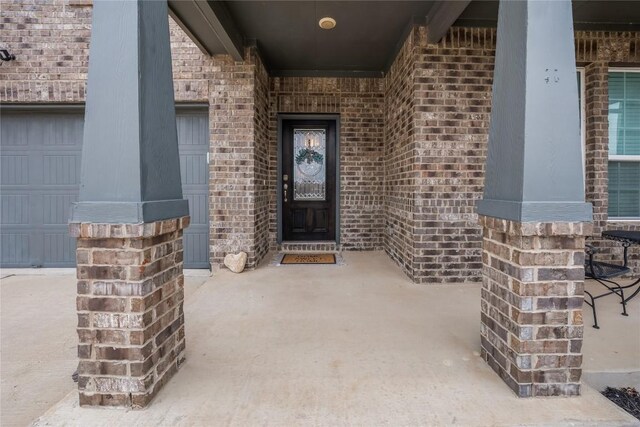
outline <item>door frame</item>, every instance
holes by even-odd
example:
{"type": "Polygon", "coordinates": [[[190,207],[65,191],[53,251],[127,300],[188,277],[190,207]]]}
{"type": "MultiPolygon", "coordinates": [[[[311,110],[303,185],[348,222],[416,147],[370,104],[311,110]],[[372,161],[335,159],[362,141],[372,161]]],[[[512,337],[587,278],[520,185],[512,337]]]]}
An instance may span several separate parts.
{"type": "Polygon", "coordinates": [[[283,129],[282,125],[284,120],[318,120],[333,121],[335,124],[335,129],[336,133],[335,138],[336,143],[335,148],[336,152],[335,163],[336,172],[335,177],[335,241],[338,246],[340,243],[340,114],[283,114],[277,114],[277,165],[276,188],[276,208],[277,244],[283,243],[283,217],[282,188],[283,184],[282,177],[282,159],[283,155],[282,150],[283,143],[282,138],[282,133],[283,129]]]}

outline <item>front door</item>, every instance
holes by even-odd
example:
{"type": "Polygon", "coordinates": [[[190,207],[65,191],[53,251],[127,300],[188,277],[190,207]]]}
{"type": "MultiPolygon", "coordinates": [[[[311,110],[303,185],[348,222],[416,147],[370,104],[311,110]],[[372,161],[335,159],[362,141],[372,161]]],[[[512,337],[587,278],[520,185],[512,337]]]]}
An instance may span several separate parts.
{"type": "Polygon", "coordinates": [[[282,201],[283,241],[335,241],[336,191],[336,122],[331,120],[284,120],[282,124],[282,174],[280,182],[282,186],[282,201]]]}

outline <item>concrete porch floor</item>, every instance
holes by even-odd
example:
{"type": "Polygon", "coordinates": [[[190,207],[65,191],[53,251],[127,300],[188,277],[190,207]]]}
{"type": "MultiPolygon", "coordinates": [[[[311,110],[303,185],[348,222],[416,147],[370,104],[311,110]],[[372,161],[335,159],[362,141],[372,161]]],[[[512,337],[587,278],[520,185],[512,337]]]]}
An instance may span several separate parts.
{"type": "MultiPolygon", "coordinates": [[[[78,408],[75,385],[69,377],[75,368],[75,280],[72,275],[15,276],[2,279],[2,414],[0,422],[3,426],[26,425],[44,412],[34,425],[141,426],[180,425],[573,425],[640,425],[640,423],[586,385],[580,398],[518,399],[479,357],[479,285],[413,285],[383,252],[344,253],[346,266],[269,266],[267,261],[259,269],[237,275],[224,270],[211,277],[186,277],[186,306],[187,362],[145,411],[129,411],[78,408]]],[[[591,311],[585,310],[584,370],[592,372],[640,372],[640,297],[630,303],[630,317],[622,317],[613,298],[599,300],[600,331],[591,328],[591,311]]]]}

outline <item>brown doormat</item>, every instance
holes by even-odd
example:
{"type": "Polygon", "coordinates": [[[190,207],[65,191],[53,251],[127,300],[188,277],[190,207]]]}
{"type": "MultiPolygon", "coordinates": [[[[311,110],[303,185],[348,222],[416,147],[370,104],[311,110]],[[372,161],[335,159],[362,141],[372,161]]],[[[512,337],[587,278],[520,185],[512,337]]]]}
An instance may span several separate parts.
{"type": "Polygon", "coordinates": [[[280,264],[336,264],[335,254],[324,253],[326,254],[285,254],[280,264]]]}

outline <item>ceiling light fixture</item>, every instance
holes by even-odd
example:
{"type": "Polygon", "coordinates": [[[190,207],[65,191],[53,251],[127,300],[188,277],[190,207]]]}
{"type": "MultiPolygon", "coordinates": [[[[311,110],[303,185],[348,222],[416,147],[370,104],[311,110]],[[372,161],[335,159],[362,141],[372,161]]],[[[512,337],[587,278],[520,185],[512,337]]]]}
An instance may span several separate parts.
{"type": "Polygon", "coordinates": [[[336,20],[330,17],[324,17],[319,20],[319,25],[322,29],[327,30],[333,29],[336,25],[336,20]]]}

